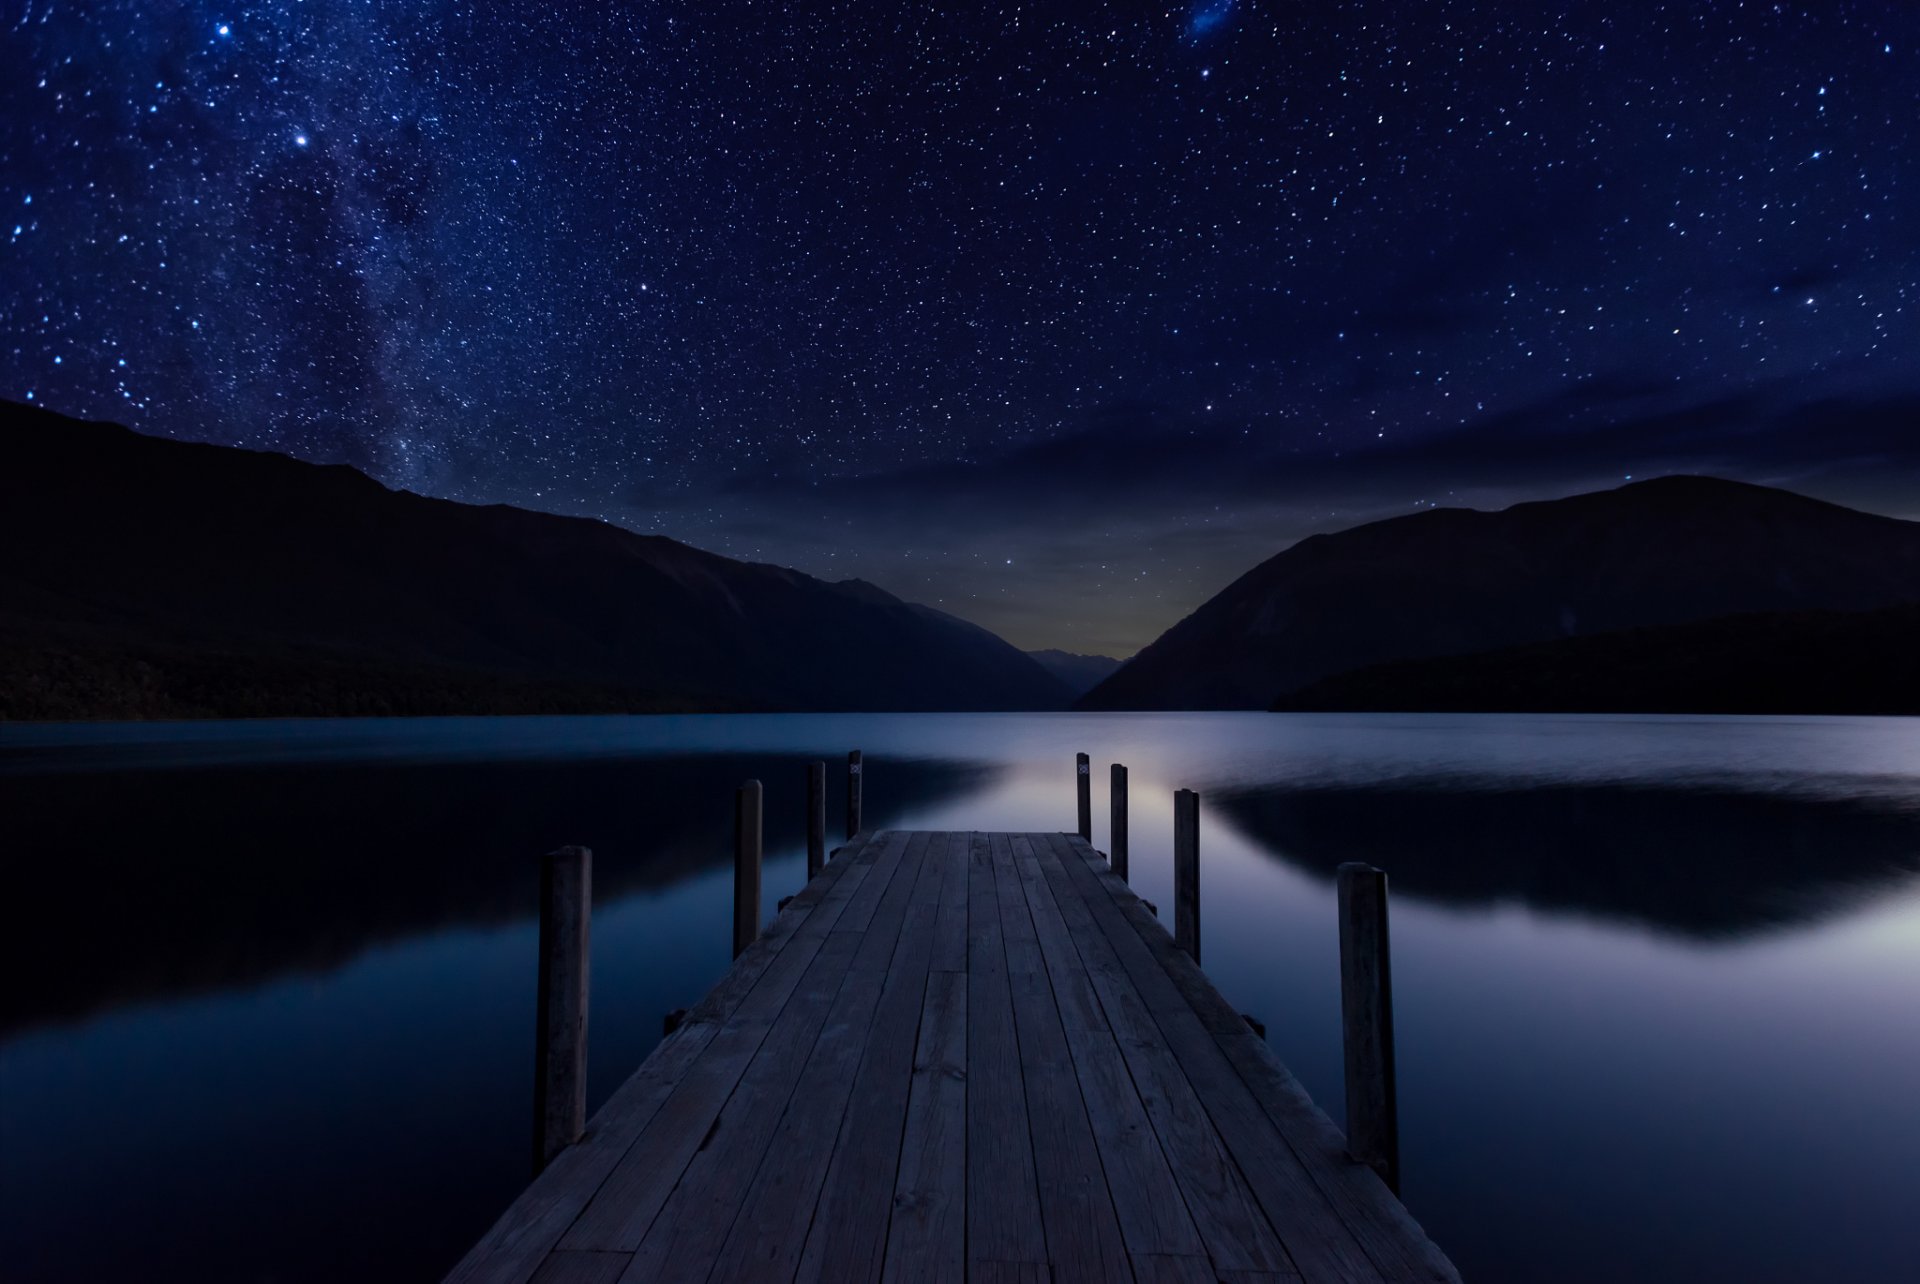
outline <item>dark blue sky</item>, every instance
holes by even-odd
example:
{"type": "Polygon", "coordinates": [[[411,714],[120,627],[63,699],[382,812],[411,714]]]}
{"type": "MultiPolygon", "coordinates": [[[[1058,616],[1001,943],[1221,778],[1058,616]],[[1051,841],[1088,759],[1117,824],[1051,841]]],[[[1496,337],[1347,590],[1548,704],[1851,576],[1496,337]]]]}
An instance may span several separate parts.
{"type": "Polygon", "coordinates": [[[355,463],[393,486],[589,514],[833,577],[856,574],[978,620],[1024,644],[1127,652],[1298,534],[1433,503],[1497,503],[1685,468],[1752,477],[1902,514],[1920,511],[1920,15],[1903,0],[1548,5],[1434,0],[1144,5],[454,4],[334,0],[148,4],[20,2],[0,39],[0,395],[159,432],[355,463]]]}

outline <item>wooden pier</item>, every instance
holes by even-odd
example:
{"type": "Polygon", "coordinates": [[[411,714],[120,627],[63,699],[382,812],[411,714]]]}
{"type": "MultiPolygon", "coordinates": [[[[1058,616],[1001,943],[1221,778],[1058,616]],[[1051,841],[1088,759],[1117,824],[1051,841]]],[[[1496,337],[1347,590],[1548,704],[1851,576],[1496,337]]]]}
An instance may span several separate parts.
{"type": "Polygon", "coordinates": [[[1449,1281],[1459,1277],[1371,1166],[1348,1157],[1344,1137],[1087,840],[1064,834],[882,832],[855,835],[741,954],[728,972],[448,1275],[448,1280],[558,1284],[624,1281],[1209,1281],[1449,1281]]]}

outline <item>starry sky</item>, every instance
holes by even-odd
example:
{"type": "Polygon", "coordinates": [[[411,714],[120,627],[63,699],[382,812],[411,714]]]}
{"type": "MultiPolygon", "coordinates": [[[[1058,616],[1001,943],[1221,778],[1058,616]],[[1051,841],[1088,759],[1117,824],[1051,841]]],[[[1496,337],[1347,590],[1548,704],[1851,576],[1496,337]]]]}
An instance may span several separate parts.
{"type": "Polygon", "coordinates": [[[1020,644],[1127,655],[1255,563],[1305,534],[1437,504],[1500,504],[1685,469],[1767,481],[1905,516],[1920,516],[1920,18],[1909,1],[1528,3],[1508,0],[1209,0],[1191,4],[466,3],[384,0],[11,0],[0,35],[0,396],[161,433],[355,464],[393,487],[586,515],[838,579],[855,575],[978,621],[1020,644]]]}

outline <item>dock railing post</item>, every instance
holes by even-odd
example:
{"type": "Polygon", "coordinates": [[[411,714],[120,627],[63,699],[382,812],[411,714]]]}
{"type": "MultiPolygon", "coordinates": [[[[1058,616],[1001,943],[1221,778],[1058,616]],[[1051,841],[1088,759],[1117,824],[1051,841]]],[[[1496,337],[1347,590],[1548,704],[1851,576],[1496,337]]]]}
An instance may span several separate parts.
{"type": "Polygon", "coordinates": [[[760,933],[762,854],[762,786],[759,780],[748,780],[736,791],[733,953],[736,958],[757,940],[760,933]]]}
{"type": "Polygon", "coordinates": [[[1088,753],[1077,753],[1076,761],[1077,831],[1082,840],[1090,843],[1092,835],[1091,824],[1090,763],[1088,753]]]}
{"type": "Polygon", "coordinates": [[[1174,801],[1174,841],[1175,941],[1197,964],[1200,960],[1199,796],[1192,790],[1177,790],[1174,801]]]}
{"type": "Polygon", "coordinates": [[[535,1107],[533,1169],[537,1176],[554,1156],[583,1135],[586,1116],[586,1078],[591,890],[591,853],[586,847],[568,846],[546,854],[541,860],[536,1023],[535,1107]]]}
{"type": "Polygon", "coordinates": [[[1351,1157],[1372,1167],[1397,1195],[1399,1188],[1399,1161],[1386,874],[1362,862],[1339,865],[1337,876],[1348,1151],[1351,1157]]]}
{"type": "Polygon", "coordinates": [[[852,840],[861,830],[862,818],[863,754],[861,750],[853,750],[848,755],[847,796],[847,839],[852,840]]]}
{"type": "Polygon", "coordinates": [[[807,877],[809,882],[824,869],[826,854],[826,763],[814,762],[808,765],[807,790],[807,877]]]}
{"type": "Polygon", "coordinates": [[[1127,769],[1124,765],[1116,763],[1110,767],[1110,831],[1109,854],[1110,867],[1125,882],[1128,877],[1128,830],[1127,769]]]}

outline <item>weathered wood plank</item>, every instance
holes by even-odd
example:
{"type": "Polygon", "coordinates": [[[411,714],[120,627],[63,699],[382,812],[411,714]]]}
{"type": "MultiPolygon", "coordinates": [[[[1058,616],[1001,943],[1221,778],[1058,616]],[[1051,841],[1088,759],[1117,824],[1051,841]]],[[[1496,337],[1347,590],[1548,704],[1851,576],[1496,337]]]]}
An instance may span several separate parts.
{"type": "Polygon", "coordinates": [[[834,1144],[795,1279],[803,1284],[868,1284],[881,1278],[919,1023],[925,996],[948,835],[935,834],[917,850],[921,855],[898,946],[885,973],[885,986],[855,1077],[851,1103],[834,1144]]]}
{"type": "Polygon", "coordinates": [[[1173,1052],[1165,1046],[1160,1031],[1115,951],[1061,857],[1081,863],[1059,835],[1048,835],[1049,849],[1038,857],[1116,1037],[1209,1257],[1219,1269],[1289,1271],[1293,1265],[1173,1052]]]}
{"type": "Polygon", "coordinates": [[[1030,910],[1020,865],[1033,866],[1032,846],[1024,836],[1014,836],[1004,854],[995,840],[995,875],[1022,1076],[1025,1085],[1033,1154],[1046,1246],[1054,1284],[1114,1284],[1130,1277],[1120,1226],[1030,910]]]}
{"type": "Polygon", "coordinates": [[[908,922],[907,910],[931,836],[913,834],[900,869],[860,943],[836,1003],[749,1189],[709,1279],[712,1284],[730,1281],[787,1280],[794,1276],[827,1176],[836,1138],[840,1134],[889,971],[898,951],[916,948],[899,940],[908,922]]]}
{"type": "Polygon", "coordinates": [[[1002,863],[1013,876],[1006,835],[975,834],[968,855],[969,888],[966,1061],[966,1247],[969,1261],[1046,1263],[1047,1256],[1020,1053],[1008,976],[996,866],[1002,863]]]}
{"type": "Polygon", "coordinates": [[[721,1028],[759,984],[818,908],[840,902],[865,878],[874,850],[864,844],[848,850],[800,894],[685,1019],[592,1118],[582,1141],[563,1150],[447,1275],[447,1284],[525,1284],[694,1063],[703,1055],[721,1028]]]}
{"type": "Polygon", "coordinates": [[[1134,1253],[1204,1255],[1201,1238],[1110,1027],[1037,855],[1047,847],[1045,838],[1025,840],[1037,859],[1020,861],[1021,878],[1068,1047],[1125,1246],[1134,1253]]]}
{"type": "MultiPolygon", "coordinates": [[[[888,842],[866,878],[846,896],[825,900],[797,931],[791,944],[779,954],[764,976],[673,1090],[561,1240],[561,1248],[635,1250],[675,1185],[837,921],[852,901],[871,902],[890,876],[903,844],[888,842]]],[[[849,886],[845,877],[835,887],[849,886]]]]}
{"type": "Polygon", "coordinates": [[[950,856],[940,862],[941,877],[940,906],[935,924],[931,966],[934,971],[965,972],[967,965],[968,902],[967,897],[967,855],[973,835],[969,834],[950,834],[950,856]]]}
{"type": "MultiPolygon", "coordinates": [[[[1347,1157],[1344,1138],[1268,1045],[1250,1035],[1241,1016],[1184,954],[1124,884],[1102,879],[1103,886],[1165,970],[1185,1003],[1194,1011],[1302,1161],[1336,1213],[1388,1278],[1458,1284],[1459,1272],[1371,1170],[1347,1157]]],[[[1082,854],[1097,871],[1097,860],[1082,854]]]]}
{"type": "Polygon", "coordinates": [[[1061,1284],[1214,1280],[1224,1284],[1457,1282],[1457,1274],[1371,1170],[1346,1158],[1340,1135],[1091,844],[1066,835],[898,834],[863,836],[838,855],[592,1120],[585,1138],[562,1152],[449,1279],[567,1282],[982,1280],[1061,1284]]]}
{"type": "Polygon", "coordinates": [[[1161,1254],[1136,1254],[1130,1259],[1138,1284],[1215,1284],[1225,1276],[1215,1271],[1210,1260],[1204,1256],[1161,1254]]]}
{"type": "Polygon", "coordinates": [[[628,1279],[666,1284],[702,1284],[719,1253],[836,1000],[860,936],[834,932],[828,938],[770,1032],[634,1254],[628,1279]]]}
{"type": "Polygon", "coordinates": [[[629,1255],[624,1253],[587,1251],[563,1251],[550,1254],[533,1277],[532,1284],[615,1284],[628,1265],[629,1255]]]}
{"type": "Polygon", "coordinates": [[[1121,912],[1104,886],[1100,862],[1084,846],[1078,850],[1062,836],[1055,844],[1086,894],[1095,921],[1148,1002],[1160,1037],[1195,1087],[1216,1127],[1287,1250],[1295,1268],[1317,1280],[1378,1284],[1380,1271],[1343,1224],[1301,1162],[1216,1045],[1161,962],[1121,912]]]}
{"type": "Polygon", "coordinates": [[[793,1279],[824,1187],[832,1147],[846,1117],[861,1056],[864,1051],[885,982],[882,972],[848,972],[837,1003],[763,1158],[708,1278],[713,1283],[793,1279]]]}
{"type": "Polygon", "coordinates": [[[965,1281],[967,984],[963,973],[935,971],[928,976],[887,1240],[884,1280],[912,1284],[965,1281]]]}

